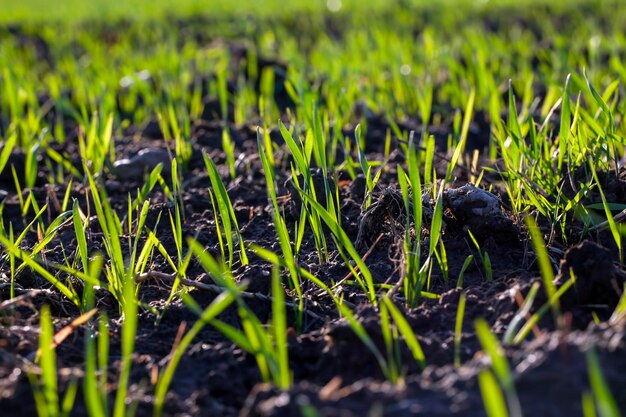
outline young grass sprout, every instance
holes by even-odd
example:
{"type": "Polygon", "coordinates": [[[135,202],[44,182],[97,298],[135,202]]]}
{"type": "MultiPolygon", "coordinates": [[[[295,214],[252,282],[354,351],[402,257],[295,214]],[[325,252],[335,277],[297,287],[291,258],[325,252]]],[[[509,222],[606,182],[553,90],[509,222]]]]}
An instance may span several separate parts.
{"type": "Polygon", "coordinates": [[[223,413],[227,414],[378,415],[429,410],[461,414],[481,396],[489,417],[545,413],[611,417],[625,413],[613,379],[625,370],[615,358],[626,312],[623,241],[626,230],[624,58],[626,9],[591,0],[562,4],[540,0],[524,0],[512,16],[511,0],[437,2],[375,0],[360,6],[355,0],[238,2],[181,0],[177,4],[97,1],[94,7],[43,8],[36,0],[3,3],[0,19],[0,242],[0,374],[12,376],[1,383],[0,414],[16,415],[15,403],[43,417],[61,417],[84,413],[94,417],[223,413]],[[544,352],[540,337],[560,342],[569,360],[584,358],[589,382],[579,401],[552,406],[527,390],[547,368],[555,375],[553,391],[562,397],[561,363],[536,361],[532,367],[516,366],[519,357],[544,352]],[[443,372],[445,381],[459,381],[453,403],[429,380],[443,372]],[[372,400],[358,401],[373,377],[386,380],[372,400]],[[493,193],[491,201],[456,197],[472,187],[493,193]],[[148,338],[168,344],[168,351],[153,350],[148,338]],[[33,403],[27,404],[22,385],[31,382],[33,403]],[[120,159],[121,155],[154,156],[154,163],[138,159],[120,159]],[[350,331],[348,343],[335,335],[334,328],[350,331]],[[578,258],[577,250],[592,247],[597,254],[578,258]],[[352,369],[364,359],[374,365],[352,369]],[[37,352],[25,351],[38,338],[37,352]],[[211,377],[226,368],[231,374],[211,377]]]}

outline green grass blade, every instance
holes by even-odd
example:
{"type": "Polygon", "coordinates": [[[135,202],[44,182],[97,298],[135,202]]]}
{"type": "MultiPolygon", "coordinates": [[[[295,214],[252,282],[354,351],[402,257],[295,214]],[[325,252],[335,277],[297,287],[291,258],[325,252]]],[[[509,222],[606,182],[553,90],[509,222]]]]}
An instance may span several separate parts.
{"type": "Polygon", "coordinates": [[[466,301],[466,297],[465,292],[462,292],[459,299],[459,303],[457,309],[455,324],[454,341],[454,364],[456,367],[460,366],[460,351],[462,334],[462,330],[465,312],[466,301]]]}
{"type": "Polygon", "coordinates": [[[426,366],[426,359],[420,344],[415,335],[413,330],[404,316],[400,311],[388,297],[385,296],[381,299],[389,311],[400,333],[405,338],[405,342],[412,352],[414,359],[418,361],[422,369],[426,366]]]}
{"type": "MultiPolygon", "coordinates": [[[[529,216],[524,220],[528,229],[539,266],[541,272],[542,280],[544,287],[549,298],[552,298],[557,291],[554,282],[554,273],[546,247],[540,231],[533,218],[529,216]]],[[[554,308],[555,320],[558,315],[558,304],[556,304],[554,308]]]]}
{"type": "Polygon", "coordinates": [[[488,417],[505,417],[509,416],[504,397],[492,372],[488,370],[484,370],[479,373],[478,378],[479,385],[484,406],[488,417]]]}
{"type": "Polygon", "coordinates": [[[277,381],[279,388],[284,389],[288,388],[291,382],[288,358],[287,341],[287,323],[284,292],[282,285],[278,268],[275,265],[272,269],[272,329],[278,365],[278,372],[277,381]]]}
{"type": "Polygon", "coordinates": [[[48,281],[59,291],[79,308],[81,304],[80,300],[74,291],[69,288],[31,257],[31,255],[17,247],[14,243],[10,242],[6,237],[0,235],[0,244],[2,244],[8,252],[13,254],[16,258],[21,260],[28,266],[48,281]]]}
{"type": "Polygon", "coordinates": [[[600,416],[605,417],[617,417],[622,416],[616,402],[602,373],[599,361],[596,353],[593,349],[589,349],[586,353],[587,364],[591,388],[600,416]]]}
{"type": "Polygon", "coordinates": [[[43,387],[43,398],[44,396],[47,412],[49,417],[56,417],[60,415],[58,393],[57,376],[56,355],[53,343],[54,329],[52,324],[50,310],[48,306],[44,305],[41,311],[40,326],[39,351],[38,350],[39,363],[41,370],[41,380],[43,387]]]}

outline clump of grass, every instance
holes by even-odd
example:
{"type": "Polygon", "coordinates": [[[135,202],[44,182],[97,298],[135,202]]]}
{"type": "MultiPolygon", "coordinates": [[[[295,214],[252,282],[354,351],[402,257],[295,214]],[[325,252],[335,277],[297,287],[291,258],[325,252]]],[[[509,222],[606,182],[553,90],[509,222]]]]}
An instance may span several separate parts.
{"type": "Polygon", "coordinates": [[[403,198],[407,215],[406,220],[405,235],[404,239],[405,269],[402,276],[404,293],[408,304],[413,307],[421,296],[422,289],[424,284],[424,275],[420,266],[421,258],[421,233],[423,217],[422,210],[421,181],[415,146],[412,140],[410,140],[408,151],[408,174],[400,166],[398,170],[398,180],[403,198]],[[411,228],[411,216],[413,220],[413,227],[415,234],[415,239],[413,239],[410,232],[411,228]]]}
{"type": "MultiPolygon", "coordinates": [[[[246,304],[239,292],[243,289],[237,287],[230,272],[209,255],[197,242],[191,241],[190,246],[195,256],[218,285],[224,288],[223,294],[229,295],[231,301],[236,303],[241,322],[242,330],[217,319],[215,314],[201,322],[209,323],[240,347],[255,357],[259,370],[264,381],[273,381],[279,388],[287,388],[291,383],[292,378],[289,370],[287,344],[287,327],[286,308],[284,300],[284,294],[277,266],[272,269],[272,323],[268,330],[246,304]]],[[[186,301],[194,310],[198,311],[199,307],[187,296],[186,301]]]]}
{"type": "Polygon", "coordinates": [[[61,417],[68,416],[73,408],[77,391],[77,382],[74,378],[70,384],[62,401],[60,402],[58,390],[57,364],[54,341],[54,331],[49,307],[46,305],[41,309],[40,327],[39,348],[37,361],[41,370],[40,377],[33,372],[27,374],[31,384],[35,390],[33,392],[38,416],[45,417],[61,417]]]}
{"type": "MultiPolygon", "coordinates": [[[[103,313],[96,341],[87,337],[84,390],[92,416],[133,414],[126,409],[138,310],[136,277],[146,271],[153,256],[160,256],[176,276],[166,305],[179,293],[201,319],[176,344],[169,363],[157,378],[155,414],[160,414],[176,367],[193,339],[208,322],[255,357],[262,378],[286,389],[292,382],[286,345],[287,297],[293,297],[297,331],[303,329],[307,290],[321,288],[320,294],[331,298],[391,382],[402,382],[405,365],[399,358],[404,343],[421,369],[426,362],[418,340],[396,303],[414,307],[431,294],[438,265],[445,285],[451,272],[444,240],[443,194],[459,169],[469,170],[468,179],[480,182],[486,172],[502,179],[514,215],[526,218],[548,300],[529,317],[541,285],[533,285],[502,339],[505,344],[519,344],[550,309],[558,326],[561,319],[559,298],[575,284],[574,275],[557,289],[546,246],[559,239],[565,244],[607,225],[622,260],[622,227],[613,212],[625,208],[610,200],[598,171],[619,175],[625,134],[620,84],[626,70],[614,50],[609,60],[599,59],[604,51],[586,37],[559,32],[565,19],[541,21],[546,35],[557,46],[548,51],[521,27],[497,35],[467,23],[476,12],[468,2],[432,15],[434,22],[417,22],[418,15],[384,2],[352,9],[341,17],[341,42],[313,26],[311,40],[297,40],[281,22],[301,23],[288,15],[290,10],[305,10],[312,25],[327,19],[324,11],[331,3],[311,6],[299,1],[293,4],[249,5],[262,19],[252,24],[258,39],[239,64],[227,45],[206,45],[203,39],[187,39],[172,25],[160,19],[159,31],[139,20],[116,35],[115,45],[103,44],[99,24],[70,37],[58,34],[49,23],[37,28],[49,50],[44,60],[22,38],[5,36],[0,43],[0,129],[0,172],[11,177],[23,222],[0,226],[0,239],[10,272],[10,297],[14,297],[20,273],[29,268],[85,313],[95,307],[95,286],[114,294],[123,320],[121,373],[114,404],[107,404],[109,342],[103,313]],[[245,242],[219,166],[204,153],[221,259],[212,259],[195,243],[185,246],[184,180],[193,159],[192,134],[201,132],[204,94],[218,99],[217,120],[228,178],[237,179],[234,134],[249,120],[258,120],[257,140],[279,249],[276,253],[245,242]],[[392,143],[399,142],[397,155],[406,157],[396,175],[406,212],[399,283],[395,286],[374,275],[353,243],[340,206],[338,173],[344,170],[353,181],[360,170],[365,177],[365,210],[388,166],[365,153],[369,136],[384,114],[384,161],[391,160],[392,143]],[[175,150],[169,185],[157,165],[124,207],[113,207],[102,185],[115,158],[116,137],[127,134],[130,125],[141,125],[156,116],[164,140],[175,150]],[[310,230],[320,265],[330,262],[335,249],[369,303],[379,308],[383,346],[376,345],[335,287],[302,268],[303,245],[310,230]],[[244,286],[235,286],[231,271],[237,266],[249,264],[248,249],[272,265],[272,320],[263,324],[243,300],[244,286]],[[180,284],[192,262],[192,253],[223,290],[205,311],[196,306],[180,284]],[[290,174],[301,203],[299,217],[292,230],[275,192],[280,169],[290,174]],[[146,226],[152,198],[162,192],[167,200],[171,248],[146,226]],[[472,123],[481,110],[491,118],[484,158],[466,155],[472,123]],[[72,229],[77,248],[58,265],[48,259],[49,247],[67,227],[72,229]],[[37,188],[44,177],[51,183],[67,185],[62,204],[54,199],[44,204],[37,188]],[[243,326],[234,328],[216,318],[229,305],[236,306],[243,326]],[[70,206],[73,186],[88,185],[86,213],[76,199],[70,206]],[[261,55],[269,53],[288,64],[288,69],[259,66],[261,55]],[[400,126],[419,116],[422,128],[420,141],[400,126]],[[75,130],[82,171],[67,152],[75,130]],[[424,188],[435,203],[432,218],[424,222],[424,188]],[[278,105],[281,87],[295,104],[285,112],[278,105]],[[273,143],[268,132],[277,126],[286,147],[273,143]],[[551,227],[543,237],[533,220],[536,215],[551,227]],[[385,11],[391,19],[370,20],[371,8],[385,11]],[[583,222],[581,236],[571,236],[571,222],[583,222]],[[102,241],[103,255],[90,250],[95,236],[102,241]],[[440,178],[435,163],[435,154],[447,163],[440,178]],[[24,154],[23,166],[9,164],[12,155],[24,154]],[[323,189],[314,184],[313,171],[321,170],[323,189]],[[602,204],[587,204],[594,191],[599,193],[602,204]],[[441,155],[435,141],[443,141],[450,152],[441,155]],[[24,249],[28,234],[37,238],[28,250],[24,249]],[[498,169],[478,167],[499,159],[498,169]],[[452,41],[446,31],[440,27],[456,28],[452,41]],[[602,209],[604,217],[591,215],[593,209],[602,209]],[[538,79],[543,95],[535,98],[538,79]],[[589,72],[576,73],[580,66],[589,66],[589,72]],[[444,129],[444,138],[430,134],[444,129]],[[424,26],[416,38],[415,25],[424,26]],[[85,286],[81,295],[76,280],[85,286]]],[[[519,415],[520,411],[506,357],[486,324],[477,322],[477,333],[492,362],[492,369],[480,372],[479,383],[488,415],[519,415]]],[[[41,378],[33,383],[39,414],[53,416],[68,414],[73,402],[72,387],[63,401],[59,399],[53,349],[48,349],[52,331],[50,311],[42,309],[41,378]]],[[[586,415],[595,415],[595,401],[602,415],[616,415],[593,352],[587,357],[592,388],[583,400],[586,415]]],[[[590,22],[583,32],[610,33],[620,28],[624,13],[617,7],[603,15],[602,24],[590,22]]],[[[461,295],[454,330],[454,361],[458,367],[465,298],[461,295]]],[[[490,258],[469,232],[488,281],[496,280],[490,258]]],[[[465,273],[475,258],[469,255],[459,273],[456,287],[463,288],[465,273]]],[[[611,320],[623,319],[626,301],[623,296],[611,320]]],[[[217,25],[199,38],[233,27],[217,25]]],[[[480,13],[499,9],[492,4],[481,6],[480,13]]],[[[189,14],[196,7],[187,1],[182,7],[189,14]]]]}
{"type": "Polygon", "coordinates": [[[233,236],[237,238],[239,249],[239,259],[242,265],[247,265],[248,259],[244,243],[237,221],[234,210],[226,189],[222,181],[218,170],[215,164],[205,152],[203,155],[206,167],[208,171],[212,186],[212,191],[210,190],[211,200],[213,204],[216,221],[216,227],[218,230],[218,237],[223,258],[225,254],[223,239],[225,239],[228,253],[227,261],[228,265],[232,267],[235,251],[233,236]],[[219,212],[220,228],[217,221],[217,213],[219,212]],[[218,202],[215,205],[214,201],[218,202]]]}
{"type": "MultiPolygon", "coordinates": [[[[320,216],[317,210],[310,208],[307,199],[303,195],[316,202],[323,201],[316,194],[322,192],[327,205],[326,209],[337,219],[332,195],[327,177],[326,164],[326,152],[323,133],[319,132],[319,128],[315,129],[314,137],[307,138],[307,148],[302,141],[298,144],[282,122],[278,122],[281,134],[294,160],[297,170],[292,168],[292,180],[298,192],[302,194],[300,199],[303,203],[300,223],[303,228],[305,219],[313,233],[316,247],[321,262],[327,260],[328,250],[320,216]],[[312,154],[321,165],[324,190],[316,189],[312,175],[311,160],[312,154]],[[298,184],[298,171],[303,177],[304,181],[302,185],[298,184]]],[[[300,236],[304,233],[300,231],[300,236]]]]}
{"type": "Polygon", "coordinates": [[[290,282],[296,293],[299,300],[298,307],[298,325],[302,319],[303,303],[302,291],[300,283],[300,277],[295,257],[285,219],[280,215],[278,202],[275,189],[275,173],[273,165],[270,162],[270,150],[265,149],[259,129],[257,132],[257,139],[258,147],[267,186],[267,191],[273,207],[273,217],[277,235],[283,256],[283,261],[289,273],[290,282]]]}
{"type": "Polygon", "coordinates": [[[0,242],[9,255],[12,280],[12,287],[13,287],[15,279],[19,272],[26,267],[30,268],[53,285],[62,294],[75,305],[80,307],[81,303],[76,291],[65,283],[55,275],[42,265],[41,253],[49,242],[53,239],[59,229],[67,220],[71,213],[65,213],[59,216],[50,226],[47,233],[39,231],[40,240],[31,251],[27,251],[20,248],[19,245],[39,217],[43,214],[47,207],[45,205],[21,234],[14,239],[12,226],[10,226],[8,236],[5,230],[0,230],[0,242]],[[16,260],[23,261],[20,265],[16,267],[16,260]]]}

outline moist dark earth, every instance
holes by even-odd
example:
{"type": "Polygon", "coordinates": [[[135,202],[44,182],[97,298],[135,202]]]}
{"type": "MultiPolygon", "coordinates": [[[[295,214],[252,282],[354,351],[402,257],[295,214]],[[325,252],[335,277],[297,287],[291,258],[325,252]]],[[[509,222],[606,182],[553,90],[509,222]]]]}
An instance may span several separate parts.
{"type": "MultiPolygon", "coordinates": [[[[500,339],[533,285],[542,279],[523,220],[512,215],[500,178],[488,173],[480,185],[499,199],[497,215],[477,215],[465,204],[445,206],[443,239],[449,265],[448,279],[435,267],[430,289],[439,299],[422,299],[416,308],[406,309],[397,301],[422,346],[428,365],[422,370],[404,345],[401,349],[404,376],[401,384],[387,383],[375,359],[338,313],[332,300],[310,284],[303,285],[307,313],[300,329],[295,329],[295,314],[289,314],[289,365],[293,375],[294,385],[284,392],[262,381],[254,359],[207,324],[181,360],[165,402],[164,416],[284,416],[311,415],[336,416],[485,415],[476,375],[490,365],[474,331],[474,320],[483,318],[500,339]],[[459,299],[464,292],[467,300],[461,341],[460,366],[454,366],[454,329],[459,299]],[[490,258],[494,279],[490,281],[467,231],[468,227],[490,258]],[[475,255],[465,272],[462,288],[456,288],[459,274],[468,255],[475,255]]],[[[564,236],[557,235],[550,245],[550,256],[557,272],[556,286],[564,285],[572,270],[578,281],[561,298],[562,323],[555,324],[550,313],[543,317],[526,341],[517,346],[504,346],[525,416],[582,416],[581,397],[590,388],[585,352],[593,347],[620,410],[626,413],[626,344],[624,320],[609,320],[620,298],[626,275],[609,231],[581,234],[582,226],[573,220],[564,236]]],[[[196,238],[212,255],[220,254],[209,191],[210,183],[202,157],[203,150],[219,163],[245,242],[279,251],[257,147],[257,124],[227,125],[235,142],[236,179],[228,177],[221,137],[223,124],[206,111],[203,119],[193,122],[191,140],[193,154],[183,175],[184,235],[196,238]]],[[[44,279],[26,268],[16,278],[16,300],[9,300],[9,262],[5,255],[0,266],[0,413],[1,417],[37,415],[27,374],[38,346],[39,311],[44,304],[50,305],[57,331],[79,315],[79,311],[44,279]]],[[[353,242],[363,242],[359,249],[377,283],[395,284],[400,276],[397,251],[399,212],[384,208],[398,191],[397,166],[406,164],[400,141],[395,138],[373,200],[381,209],[374,227],[361,231],[362,205],[366,197],[364,177],[351,178],[343,171],[328,173],[338,182],[344,229],[353,242]]],[[[172,283],[156,279],[143,282],[139,287],[140,313],[131,378],[130,400],[137,404],[136,416],[152,416],[154,388],[150,379],[155,369],[165,367],[182,323],[193,324],[198,317],[177,298],[167,305],[172,283]]],[[[155,121],[127,128],[124,135],[115,138],[117,160],[136,158],[141,151],[165,150],[168,146],[155,121]]],[[[85,328],[98,328],[96,319],[77,329],[56,349],[61,389],[72,379],[83,377],[85,328]]],[[[329,240],[329,262],[320,264],[311,234],[307,232],[298,263],[330,286],[350,273],[329,240]]],[[[111,204],[123,217],[128,197],[144,184],[141,175],[126,175],[121,164],[108,167],[97,183],[106,189],[111,204]]],[[[97,308],[108,313],[111,340],[108,388],[113,399],[120,367],[120,319],[114,297],[98,292],[97,308]]],[[[168,212],[174,208],[158,185],[151,194],[147,227],[155,231],[168,253],[175,253],[175,243],[169,227],[168,212]]],[[[355,315],[378,346],[384,346],[378,311],[368,303],[360,288],[344,283],[341,290],[345,300],[355,305],[355,315]]],[[[249,280],[248,293],[271,295],[271,265],[252,255],[249,265],[234,264],[233,273],[237,281],[249,280]]],[[[30,221],[22,216],[13,177],[5,171],[0,177],[0,189],[7,191],[2,216],[5,228],[11,223],[17,235],[30,221]]],[[[42,160],[36,186],[32,190],[40,206],[47,204],[46,223],[60,214],[53,201],[63,199],[64,186],[46,184],[49,172],[42,160]]],[[[77,243],[70,223],[45,248],[46,263],[73,261],[77,243]]],[[[278,194],[291,231],[299,214],[299,200],[289,182],[288,163],[284,162],[278,171],[278,194]]],[[[369,161],[382,160],[387,124],[384,118],[373,115],[368,122],[366,153],[369,161]]],[[[599,174],[609,202],[626,203],[626,172],[599,174]]],[[[467,149],[483,149],[489,140],[489,125],[482,113],[475,114],[467,149]]],[[[270,320],[272,303],[262,297],[248,300],[249,306],[264,323],[270,320]]],[[[74,161],[79,162],[75,128],[67,125],[68,141],[58,150],[74,161]]],[[[87,212],[88,183],[74,182],[70,193],[87,212]]],[[[87,234],[91,253],[104,250],[95,220],[87,234]]],[[[450,189],[456,190],[470,183],[468,169],[457,168],[450,189]]],[[[186,277],[193,281],[211,281],[197,262],[193,261],[186,277]]],[[[190,293],[201,306],[207,306],[217,294],[194,288],[190,293]]],[[[152,271],[172,273],[163,257],[155,253],[148,267],[152,271]]],[[[440,178],[445,176],[445,149],[440,145],[433,161],[440,178]]],[[[277,129],[269,133],[280,146],[275,158],[285,161],[286,149],[277,129]]],[[[239,321],[236,309],[228,308],[219,318],[237,327],[239,321]]],[[[29,251],[37,242],[37,230],[30,230],[21,246],[29,251]]],[[[87,415],[79,384],[77,404],[70,415],[87,415]]],[[[547,302],[547,295],[540,289],[530,315],[547,302]]],[[[421,131],[420,121],[397,121],[404,129],[421,131]]],[[[25,157],[16,151],[10,161],[18,171],[25,157]]],[[[452,132],[452,125],[444,123],[436,128],[443,138],[452,132]]],[[[550,223],[540,218],[539,223],[544,234],[550,233],[550,223]]],[[[427,248],[428,228],[426,223],[421,237],[427,248]]],[[[599,195],[591,194],[587,203],[601,202],[599,195]]],[[[346,135],[352,135],[354,126],[345,126],[346,135]]],[[[81,282],[73,278],[72,284],[80,291],[81,282]]],[[[492,166],[486,157],[480,157],[483,165],[492,166]]]]}

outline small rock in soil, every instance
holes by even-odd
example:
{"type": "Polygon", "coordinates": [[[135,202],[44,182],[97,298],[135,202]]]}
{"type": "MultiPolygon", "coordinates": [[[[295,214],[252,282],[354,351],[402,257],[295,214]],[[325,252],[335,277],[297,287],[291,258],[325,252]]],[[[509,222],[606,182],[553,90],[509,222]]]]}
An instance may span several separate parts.
{"type": "Polygon", "coordinates": [[[153,170],[159,163],[163,163],[162,175],[169,176],[171,168],[171,157],[167,150],[158,149],[143,149],[136,155],[129,159],[122,159],[115,162],[113,172],[119,180],[141,179],[145,173],[153,170]]]}

